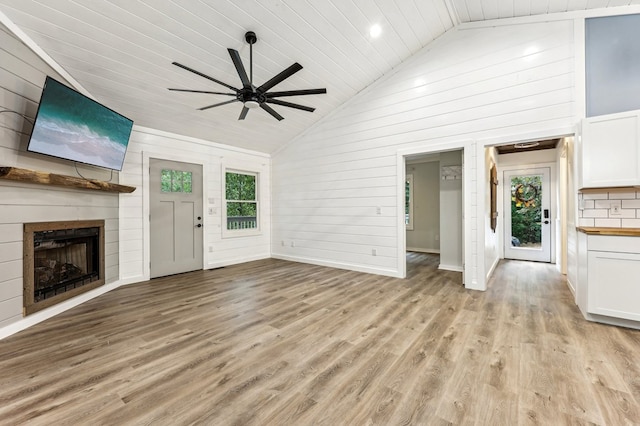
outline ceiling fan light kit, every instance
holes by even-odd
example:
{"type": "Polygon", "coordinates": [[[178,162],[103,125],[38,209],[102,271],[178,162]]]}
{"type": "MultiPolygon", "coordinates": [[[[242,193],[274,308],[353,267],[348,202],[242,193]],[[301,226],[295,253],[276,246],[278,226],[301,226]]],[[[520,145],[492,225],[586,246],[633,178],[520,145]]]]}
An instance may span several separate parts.
{"type": "Polygon", "coordinates": [[[168,88],[173,91],[231,96],[235,98],[230,100],[198,108],[200,110],[204,110],[236,102],[242,102],[243,106],[238,120],[244,120],[251,109],[261,108],[279,121],[285,119],[267,104],[273,104],[306,111],[313,112],[315,108],[276,99],[282,97],[321,94],[326,94],[326,88],[270,92],[269,90],[302,69],[303,67],[297,62],[270,79],[259,87],[253,85],[253,46],[257,41],[257,35],[252,31],[248,31],[245,35],[245,40],[250,46],[250,64],[248,76],[237,49],[227,48],[242,84],[242,88],[237,88],[177,62],[172,63],[177,66],[232,90],[234,93],[186,89],[168,88]]]}

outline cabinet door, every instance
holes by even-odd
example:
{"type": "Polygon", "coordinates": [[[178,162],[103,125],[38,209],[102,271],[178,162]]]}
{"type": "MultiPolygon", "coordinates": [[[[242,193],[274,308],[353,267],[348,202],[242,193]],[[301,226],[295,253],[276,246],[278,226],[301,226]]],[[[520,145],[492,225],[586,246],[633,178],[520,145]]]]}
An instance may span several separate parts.
{"type": "Polygon", "coordinates": [[[588,251],[588,312],[595,314],[640,321],[640,254],[596,251],[588,251]]]}
{"type": "Polygon", "coordinates": [[[640,165],[639,128],[640,122],[637,110],[631,113],[622,113],[584,119],[582,127],[582,188],[629,186],[640,184],[640,165]]]}

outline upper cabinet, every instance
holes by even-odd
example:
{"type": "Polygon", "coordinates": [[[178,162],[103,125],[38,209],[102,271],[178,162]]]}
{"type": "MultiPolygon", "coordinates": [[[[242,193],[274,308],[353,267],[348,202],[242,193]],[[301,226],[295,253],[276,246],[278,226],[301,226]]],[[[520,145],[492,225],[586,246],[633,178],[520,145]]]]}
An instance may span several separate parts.
{"type": "Polygon", "coordinates": [[[581,153],[582,176],[581,188],[598,188],[632,186],[640,185],[640,110],[599,116],[587,118],[582,121],[582,134],[579,153],[581,153]]]}

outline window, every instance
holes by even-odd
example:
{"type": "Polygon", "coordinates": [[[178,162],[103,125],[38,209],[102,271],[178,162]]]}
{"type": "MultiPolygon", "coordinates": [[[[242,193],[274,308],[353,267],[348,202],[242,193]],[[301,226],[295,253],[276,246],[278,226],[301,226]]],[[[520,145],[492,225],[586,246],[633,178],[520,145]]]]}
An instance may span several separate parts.
{"type": "Polygon", "coordinates": [[[407,174],[405,182],[405,224],[407,230],[413,230],[413,174],[407,174]]]}
{"type": "Polygon", "coordinates": [[[225,210],[226,230],[230,231],[253,230],[258,230],[258,221],[259,205],[257,193],[258,174],[254,173],[237,171],[229,171],[228,169],[225,173],[225,210]]]}
{"type": "Polygon", "coordinates": [[[161,173],[161,192],[186,193],[192,193],[192,172],[188,172],[184,171],[163,169],[161,173]]]}

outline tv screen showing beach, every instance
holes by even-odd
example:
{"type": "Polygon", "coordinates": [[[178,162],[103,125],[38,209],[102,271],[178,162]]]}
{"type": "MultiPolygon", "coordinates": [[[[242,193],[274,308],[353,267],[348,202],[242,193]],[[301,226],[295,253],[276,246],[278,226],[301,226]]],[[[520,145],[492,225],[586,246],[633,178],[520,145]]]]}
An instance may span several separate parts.
{"type": "Polygon", "coordinates": [[[71,89],[50,77],[47,77],[33,129],[27,150],[56,157],[115,170],[121,171],[133,123],[131,120],[71,89]]]}

